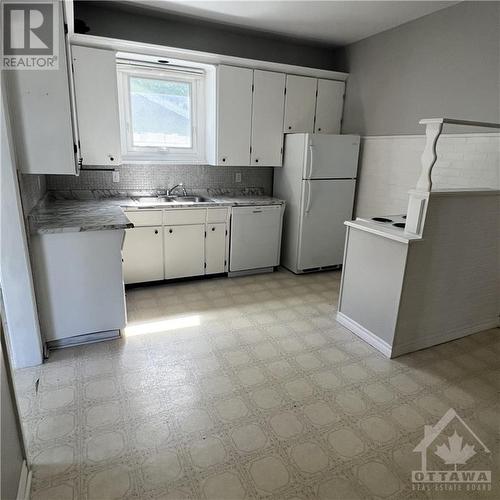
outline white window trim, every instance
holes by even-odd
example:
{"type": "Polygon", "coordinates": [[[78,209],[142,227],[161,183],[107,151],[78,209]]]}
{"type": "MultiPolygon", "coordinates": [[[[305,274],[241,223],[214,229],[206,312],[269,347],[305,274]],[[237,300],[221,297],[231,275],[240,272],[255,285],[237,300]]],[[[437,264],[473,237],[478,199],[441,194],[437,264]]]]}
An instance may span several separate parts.
{"type": "Polygon", "coordinates": [[[206,144],[205,131],[206,113],[204,88],[205,84],[205,73],[186,70],[176,70],[168,68],[159,68],[143,66],[139,68],[130,65],[118,64],[117,71],[122,159],[123,163],[175,164],[206,164],[206,144]],[[133,147],[130,136],[131,132],[129,76],[142,76],[148,78],[162,79],[171,81],[176,80],[189,82],[191,86],[192,142],[192,148],[141,148],[133,147]]]}

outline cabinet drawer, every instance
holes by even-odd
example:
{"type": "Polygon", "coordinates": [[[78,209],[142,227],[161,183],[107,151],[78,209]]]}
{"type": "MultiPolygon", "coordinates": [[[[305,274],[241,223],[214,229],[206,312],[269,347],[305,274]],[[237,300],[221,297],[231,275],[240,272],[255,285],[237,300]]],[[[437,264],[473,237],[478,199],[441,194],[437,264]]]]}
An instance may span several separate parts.
{"type": "Polygon", "coordinates": [[[211,223],[226,222],[227,214],[227,208],[222,208],[220,209],[207,209],[207,215],[206,219],[207,223],[211,223]]]}
{"type": "Polygon", "coordinates": [[[133,211],[126,211],[125,213],[127,217],[136,227],[145,226],[156,226],[162,224],[162,210],[135,210],[133,211]]]}
{"type": "Polygon", "coordinates": [[[164,225],[175,225],[198,224],[204,224],[206,216],[206,209],[195,209],[191,210],[187,209],[178,209],[174,210],[166,210],[164,213],[164,225]]]}

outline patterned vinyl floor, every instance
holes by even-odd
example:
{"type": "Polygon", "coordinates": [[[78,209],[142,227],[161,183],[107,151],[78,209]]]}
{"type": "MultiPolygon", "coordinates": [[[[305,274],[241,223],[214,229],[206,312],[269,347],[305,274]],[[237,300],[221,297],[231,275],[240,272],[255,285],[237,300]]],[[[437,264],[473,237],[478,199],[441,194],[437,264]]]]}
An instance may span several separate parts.
{"type": "Polygon", "coordinates": [[[272,274],[238,278],[221,278],[128,289],[127,294],[129,324],[121,340],[56,351],[42,367],[17,371],[15,379],[33,473],[33,499],[238,499],[242,498],[307,499],[499,498],[500,330],[495,329],[390,361],[334,321],[341,273],[335,272],[298,276],[282,271],[272,274]],[[442,460],[461,461],[457,469],[493,470],[492,492],[438,491],[435,486],[419,492],[412,487],[411,471],[420,469],[420,454],[413,451],[424,435],[424,425],[435,425],[449,408],[454,408],[490,452],[455,422],[463,442],[450,443],[451,430],[446,430],[429,449],[429,465],[452,470],[442,460]],[[441,460],[436,452],[440,438],[441,442],[441,460]]]}

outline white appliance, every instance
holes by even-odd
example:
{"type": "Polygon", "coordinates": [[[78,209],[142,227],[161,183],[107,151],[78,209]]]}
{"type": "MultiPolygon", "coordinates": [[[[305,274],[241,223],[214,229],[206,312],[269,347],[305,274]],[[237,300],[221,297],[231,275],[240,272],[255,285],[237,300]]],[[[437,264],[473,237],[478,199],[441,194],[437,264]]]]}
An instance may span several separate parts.
{"type": "Polygon", "coordinates": [[[287,134],[285,140],[285,152],[283,168],[274,170],[274,195],[285,200],[288,206],[284,217],[283,238],[282,265],[293,272],[298,273],[342,265],[345,237],[344,221],[352,219],[360,141],[360,137],[355,135],[301,134],[287,134]]]}
{"type": "Polygon", "coordinates": [[[250,206],[233,207],[232,211],[231,224],[230,259],[230,275],[252,272],[272,271],[275,266],[279,265],[281,237],[283,205],[250,206]]]}

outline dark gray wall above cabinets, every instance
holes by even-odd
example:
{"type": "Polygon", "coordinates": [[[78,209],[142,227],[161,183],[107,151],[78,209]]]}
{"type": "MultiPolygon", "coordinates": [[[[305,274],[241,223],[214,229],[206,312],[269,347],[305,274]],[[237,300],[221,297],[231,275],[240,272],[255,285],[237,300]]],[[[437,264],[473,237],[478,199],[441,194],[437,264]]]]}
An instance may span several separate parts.
{"type": "MultiPolygon", "coordinates": [[[[499,90],[500,86],[499,55],[500,41],[500,2],[464,2],[363,40],[338,51],[336,57],[338,61],[346,61],[342,70],[349,72],[344,112],[343,133],[357,133],[368,135],[423,134],[425,128],[417,123],[422,118],[443,117],[492,122],[500,122],[499,90]]],[[[470,132],[472,129],[456,128],[445,129],[450,132],[470,132]]]]}
{"type": "Polygon", "coordinates": [[[334,47],[303,42],[286,37],[280,37],[257,31],[231,27],[218,23],[203,21],[184,16],[155,11],[133,6],[118,6],[116,2],[86,1],[75,1],[76,31],[82,30],[83,22],[88,28],[85,34],[129,40],[227,55],[331,70],[339,70],[332,55],[334,47]]]}

